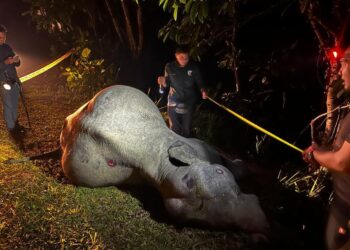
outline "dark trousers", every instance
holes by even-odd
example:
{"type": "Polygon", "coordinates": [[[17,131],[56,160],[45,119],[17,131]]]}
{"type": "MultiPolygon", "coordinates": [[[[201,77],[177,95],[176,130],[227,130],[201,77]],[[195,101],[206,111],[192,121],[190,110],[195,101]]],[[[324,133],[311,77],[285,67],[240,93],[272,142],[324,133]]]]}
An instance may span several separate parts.
{"type": "Polygon", "coordinates": [[[17,121],[18,115],[18,103],[20,87],[17,83],[12,85],[11,90],[8,90],[4,89],[2,85],[0,86],[1,90],[0,89],[1,94],[3,109],[3,115],[7,128],[10,130],[14,129],[17,121]]]}
{"type": "Polygon", "coordinates": [[[341,201],[340,201],[336,197],[333,201],[328,220],[326,232],[326,241],[328,250],[349,249],[346,243],[350,241],[350,208],[341,201]]]}
{"type": "Polygon", "coordinates": [[[191,127],[193,115],[195,107],[194,105],[190,105],[189,107],[188,105],[188,111],[184,114],[180,114],[176,112],[176,107],[168,106],[167,111],[169,116],[170,122],[170,129],[176,133],[184,137],[189,138],[191,135],[191,127]]]}

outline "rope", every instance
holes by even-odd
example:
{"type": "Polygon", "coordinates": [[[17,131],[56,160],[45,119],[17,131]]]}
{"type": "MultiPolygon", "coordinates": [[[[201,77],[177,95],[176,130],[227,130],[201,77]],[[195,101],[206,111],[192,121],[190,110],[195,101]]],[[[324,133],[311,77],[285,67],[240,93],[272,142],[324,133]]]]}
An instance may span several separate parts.
{"type": "Polygon", "coordinates": [[[73,52],[73,50],[70,50],[62,56],[49,64],[31,73],[20,78],[20,80],[22,83],[31,79],[43,73],[52,68],[70,56],[73,52]]]}
{"type": "Polygon", "coordinates": [[[270,132],[263,128],[252,122],[235,112],[229,109],[223,105],[217,102],[211,98],[209,97],[206,98],[215,104],[233,115],[242,121],[246,123],[252,127],[258,130],[275,139],[292,148],[302,153],[303,151],[303,150],[288,142],[270,132]]]}
{"type": "MultiPolygon", "coordinates": [[[[327,116],[327,115],[336,111],[341,111],[339,110],[345,109],[350,107],[350,104],[346,104],[348,105],[340,106],[339,106],[330,111],[324,113],[311,120],[310,124],[311,130],[311,137],[313,141],[314,139],[314,125],[316,121],[317,120],[325,116],[327,116]]],[[[335,126],[333,131],[332,134],[334,134],[335,131],[337,126],[335,126]]],[[[325,122],[325,121],[326,120],[322,121],[325,122]]],[[[339,122],[338,120],[337,123],[339,122]]],[[[333,137],[333,135],[331,136],[333,137]]]]}
{"type": "Polygon", "coordinates": [[[318,116],[311,121],[311,123],[313,123],[318,119],[329,114],[341,109],[349,108],[350,106],[350,104],[342,106],[339,106],[328,112],[322,114],[318,116]]]}

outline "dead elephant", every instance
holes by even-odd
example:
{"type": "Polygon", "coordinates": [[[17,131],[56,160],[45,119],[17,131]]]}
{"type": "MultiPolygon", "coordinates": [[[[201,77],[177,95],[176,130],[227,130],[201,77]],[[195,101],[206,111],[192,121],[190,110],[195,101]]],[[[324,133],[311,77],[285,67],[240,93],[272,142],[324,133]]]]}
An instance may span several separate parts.
{"type": "Polygon", "coordinates": [[[120,85],[104,89],[74,113],[67,117],[60,138],[62,153],[61,163],[65,174],[74,184],[93,187],[135,183],[141,177],[156,187],[162,195],[166,209],[174,217],[182,221],[198,221],[214,227],[232,227],[236,226],[251,232],[265,232],[268,227],[268,223],[255,195],[242,193],[232,173],[226,168],[218,164],[219,160],[218,155],[208,145],[198,140],[184,138],[169,130],[158,109],[148,96],[137,89],[120,85]]]}

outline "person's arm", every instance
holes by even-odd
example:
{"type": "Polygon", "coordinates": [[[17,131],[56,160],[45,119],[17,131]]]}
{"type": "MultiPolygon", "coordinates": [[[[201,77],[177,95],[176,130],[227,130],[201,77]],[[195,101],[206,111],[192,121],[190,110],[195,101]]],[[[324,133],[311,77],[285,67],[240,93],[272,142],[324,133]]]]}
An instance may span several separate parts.
{"type": "Polygon", "coordinates": [[[206,89],[204,88],[202,88],[200,89],[201,93],[202,99],[207,99],[208,98],[208,94],[206,89]]]}
{"type": "Polygon", "coordinates": [[[6,69],[7,68],[7,64],[5,64],[5,61],[0,61],[0,74],[2,74],[6,69]]]}
{"type": "Polygon", "coordinates": [[[13,63],[15,67],[19,67],[21,63],[20,60],[20,59],[18,55],[14,55],[16,56],[12,57],[13,59],[13,63]]]}
{"type": "Polygon", "coordinates": [[[4,45],[3,52],[6,56],[7,54],[7,58],[2,61],[0,61],[0,74],[3,74],[8,68],[11,64],[15,64],[15,66],[19,66],[20,62],[19,61],[19,57],[15,55],[12,49],[9,45],[5,44],[4,45]]]}
{"type": "Polygon", "coordinates": [[[20,66],[20,59],[18,55],[16,55],[12,48],[8,45],[7,44],[8,54],[9,56],[8,57],[5,61],[6,64],[8,64],[12,65],[16,67],[20,66]]]}
{"type": "Polygon", "coordinates": [[[6,54],[8,55],[6,59],[5,58],[5,63],[11,65],[16,66],[14,67],[18,67],[21,63],[18,55],[16,55],[12,48],[8,45],[7,46],[7,52],[6,54]]]}
{"type": "Polygon", "coordinates": [[[8,58],[0,62],[0,74],[3,74],[8,68],[10,64],[10,62],[8,58]]]}
{"type": "Polygon", "coordinates": [[[166,67],[165,65],[164,76],[159,76],[157,79],[158,84],[162,86],[164,88],[166,88],[170,86],[170,82],[169,73],[168,74],[169,68],[168,70],[169,65],[167,63],[166,67]]]}
{"type": "Polygon", "coordinates": [[[206,99],[208,97],[207,90],[204,86],[203,79],[202,75],[199,68],[198,67],[197,65],[195,68],[194,76],[195,78],[195,82],[197,86],[201,93],[202,99],[206,99]]]}
{"type": "Polygon", "coordinates": [[[350,143],[347,141],[345,141],[342,146],[339,150],[334,152],[332,151],[326,151],[322,152],[321,150],[314,149],[312,152],[313,157],[315,161],[316,161],[322,166],[326,167],[328,170],[340,172],[350,173],[350,143]]]}

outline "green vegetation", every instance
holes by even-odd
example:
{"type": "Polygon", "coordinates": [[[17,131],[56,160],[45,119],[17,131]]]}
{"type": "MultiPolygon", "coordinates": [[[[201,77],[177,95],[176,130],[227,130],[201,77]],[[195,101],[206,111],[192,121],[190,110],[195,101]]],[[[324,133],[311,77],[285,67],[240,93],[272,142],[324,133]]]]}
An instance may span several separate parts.
{"type": "Polygon", "coordinates": [[[76,59],[74,63],[71,67],[66,67],[62,75],[66,76],[67,86],[69,90],[74,91],[75,95],[82,95],[88,98],[90,98],[103,88],[111,85],[115,83],[114,80],[117,74],[115,65],[112,64],[108,66],[104,65],[104,59],[99,59],[91,60],[91,51],[88,47],[82,48],[80,47],[76,49],[75,54],[76,59]]]}

